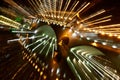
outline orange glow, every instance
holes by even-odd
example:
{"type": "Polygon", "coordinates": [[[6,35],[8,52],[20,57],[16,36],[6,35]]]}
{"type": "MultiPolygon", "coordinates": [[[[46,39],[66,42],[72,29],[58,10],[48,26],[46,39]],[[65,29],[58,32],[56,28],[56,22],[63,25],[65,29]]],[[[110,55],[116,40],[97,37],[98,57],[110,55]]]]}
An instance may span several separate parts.
{"type": "Polygon", "coordinates": [[[63,41],[62,40],[58,43],[61,47],[63,42],[63,41]]]}
{"type": "Polygon", "coordinates": [[[105,35],[105,32],[101,32],[102,35],[105,35]]]}
{"type": "Polygon", "coordinates": [[[56,52],[54,52],[54,57],[56,57],[58,53],[56,52]]]}
{"type": "Polygon", "coordinates": [[[57,77],[56,80],[59,80],[57,77]]]}
{"type": "Polygon", "coordinates": [[[95,43],[91,43],[91,45],[96,46],[98,46],[97,43],[93,42],[95,43]]]}
{"type": "Polygon", "coordinates": [[[48,76],[44,75],[43,78],[46,79],[47,77],[48,76]]]}
{"type": "Polygon", "coordinates": [[[120,39],[120,36],[116,37],[119,39],[120,39]]]}
{"type": "Polygon", "coordinates": [[[108,35],[111,37],[114,35],[110,34],[108,35]]]}
{"type": "Polygon", "coordinates": [[[57,61],[53,60],[53,64],[56,64],[56,62],[57,61]]]}

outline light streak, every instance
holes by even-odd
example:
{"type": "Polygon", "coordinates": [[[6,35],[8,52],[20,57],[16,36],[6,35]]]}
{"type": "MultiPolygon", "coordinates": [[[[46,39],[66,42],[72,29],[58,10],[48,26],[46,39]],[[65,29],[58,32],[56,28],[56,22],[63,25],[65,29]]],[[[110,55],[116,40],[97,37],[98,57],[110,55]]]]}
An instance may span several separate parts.
{"type": "Polygon", "coordinates": [[[22,40],[22,41],[28,39],[33,39],[43,37],[44,35],[40,36],[34,36],[30,37],[22,38],[17,39],[7,40],[8,44],[10,42],[22,40]]]}
{"type": "Polygon", "coordinates": [[[113,16],[111,15],[107,16],[106,16],[102,18],[98,19],[88,22],[85,23],[88,24],[96,22],[107,19],[113,16]]]}
{"type": "Polygon", "coordinates": [[[63,9],[64,12],[63,13],[62,17],[66,17],[64,16],[67,9],[71,1],[72,0],[67,0],[63,9]]]}
{"type": "Polygon", "coordinates": [[[43,43],[47,41],[45,40],[39,44],[32,49],[32,52],[35,50],[43,44],[45,44],[43,43]]]}
{"type": "Polygon", "coordinates": [[[27,48],[41,41],[46,38],[48,37],[44,36],[45,37],[41,38],[34,42],[26,46],[26,48],[27,48]]]}
{"type": "Polygon", "coordinates": [[[49,3],[45,0],[43,0],[44,4],[44,8],[46,12],[46,13],[44,14],[49,15],[49,8],[48,7],[50,6],[46,6],[49,4],[46,3],[49,3]]]}
{"type": "MultiPolygon", "coordinates": [[[[90,76],[88,75],[91,74],[91,70],[85,65],[87,64],[83,64],[85,63],[80,61],[80,60],[77,62],[78,66],[76,67],[81,68],[81,71],[86,75],[84,76],[88,78],[87,79],[91,80],[90,76]],[[89,71],[89,72],[88,73],[88,71],[89,71]]],[[[91,76],[92,77],[94,78],[95,77],[91,76]]],[[[76,62],[76,61],[75,60],[75,62],[76,62]]]]}
{"type": "Polygon", "coordinates": [[[108,20],[104,20],[92,23],[89,23],[88,26],[92,26],[93,25],[102,23],[107,22],[112,20],[110,19],[106,19],[108,20]]]}
{"type": "Polygon", "coordinates": [[[48,47],[45,57],[47,57],[50,49],[52,46],[54,39],[53,37],[52,40],[49,47],[48,47]]]}
{"type": "Polygon", "coordinates": [[[0,20],[1,20],[5,21],[3,20],[10,22],[11,22],[17,25],[22,25],[20,23],[16,22],[13,20],[9,18],[2,15],[0,15],[0,20]]]}
{"type": "Polygon", "coordinates": [[[11,31],[14,33],[22,33],[27,34],[28,32],[28,34],[32,33],[36,33],[33,31],[11,31]]]}
{"type": "Polygon", "coordinates": [[[53,6],[54,4],[54,18],[58,17],[56,15],[57,10],[56,9],[56,2],[58,1],[54,0],[53,0],[54,2],[53,6]]]}
{"type": "MultiPolygon", "coordinates": [[[[80,60],[81,63],[81,59],[83,63],[82,64],[85,66],[86,63],[83,62],[90,62],[86,64],[95,70],[99,74],[104,78],[106,74],[106,77],[110,78],[110,79],[118,79],[118,75],[113,72],[113,71],[105,69],[104,66],[95,60],[91,58],[89,58],[90,55],[89,56],[85,56],[81,54],[84,53],[84,52],[81,53],[81,50],[78,49],[78,50],[75,50],[75,48],[72,48],[71,51],[74,55],[76,58],[80,60]],[[76,53],[74,51],[76,51],[76,53]],[[112,75],[115,75],[115,76],[112,75]],[[117,77],[114,77],[117,76],[117,77]],[[78,53],[76,54],[76,53],[78,53]],[[74,50],[74,51],[73,51],[74,50]]],[[[89,54],[89,52],[86,52],[86,54],[89,54]]],[[[88,67],[86,66],[86,70],[88,67]]]]}
{"type": "Polygon", "coordinates": [[[36,13],[38,13],[38,11],[34,6],[34,4],[32,4],[31,0],[27,0],[33,8],[36,13]]]}
{"type": "Polygon", "coordinates": [[[52,59],[54,56],[54,51],[55,53],[54,49],[55,51],[54,47],[55,49],[55,44],[51,45],[53,46],[52,49],[52,59]]]}
{"type": "Polygon", "coordinates": [[[13,39],[11,40],[7,40],[7,43],[17,41],[21,39],[13,39]]]}
{"type": "Polygon", "coordinates": [[[85,3],[87,2],[83,3],[81,7],[77,10],[78,11],[74,13],[76,14],[73,14],[71,18],[73,19],[76,15],[83,11],[84,9],[90,5],[90,3],[85,3]]]}
{"type": "Polygon", "coordinates": [[[51,0],[51,6],[52,12],[51,17],[54,18],[54,5],[53,0],[51,0]]]}
{"type": "Polygon", "coordinates": [[[23,64],[13,76],[12,79],[14,79],[19,72],[26,66],[27,66],[28,63],[24,63],[26,64],[23,64]]]}
{"type": "MultiPolygon", "coordinates": [[[[38,15],[43,17],[42,21],[44,22],[48,21],[49,24],[49,20],[54,24],[58,23],[57,22],[57,20],[59,20],[60,24],[61,25],[63,26],[68,20],[69,19],[72,21],[68,23],[69,27],[71,27],[71,25],[74,21],[75,23],[77,19],[75,19],[76,16],[87,8],[90,4],[91,3],[86,3],[86,2],[81,5],[74,13],[74,11],[76,7],[79,3],[79,1],[74,2],[72,6],[73,7],[68,8],[69,5],[70,7],[71,0],[67,0],[65,3],[65,5],[63,5],[63,0],[59,0],[59,5],[57,5],[57,0],[48,0],[50,1],[42,0],[38,0],[40,1],[34,0],[28,0],[31,5],[35,11],[38,15]],[[64,24],[62,21],[65,17],[64,24]],[[58,8],[57,10],[57,6],[59,6],[58,8]],[[59,18],[62,18],[62,20],[60,19],[59,18]],[[70,12],[67,11],[70,10],[70,12]],[[62,9],[63,7],[63,11],[62,9]],[[58,17],[58,19],[56,18],[58,17]],[[57,15],[58,13],[58,16],[57,15]]],[[[78,51],[74,48],[75,49],[71,49],[71,53],[72,53],[74,57],[73,61],[72,62],[70,56],[67,57],[67,61],[69,64],[72,70],[75,74],[79,80],[81,80],[81,78],[79,74],[80,72],[78,71],[84,72],[81,74],[84,74],[89,80],[90,78],[89,74],[87,74],[87,72],[92,74],[93,73],[95,73],[91,71],[94,70],[102,77],[105,78],[109,77],[111,79],[115,78],[116,80],[115,76],[118,76],[111,71],[112,70],[108,71],[108,69],[105,69],[103,65],[96,61],[90,56],[93,56],[88,54],[90,53],[89,51],[83,52],[85,50],[82,50],[82,49],[78,51]],[[91,57],[91,58],[87,58],[90,57],[91,57]],[[78,59],[78,63],[77,61],[78,59]],[[77,52],[74,52],[75,51],[77,52]],[[81,69],[78,69],[79,68],[81,69]]],[[[86,27],[87,26],[87,28],[83,28],[83,30],[90,31],[96,29],[98,30],[96,31],[102,31],[100,32],[102,35],[102,32],[106,33],[107,32],[109,36],[111,31],[111,36],[114,33],[118,34],[116,35],[120,34],[119,31],[120,27],[119,29],[120,24],[116,24],[103,26],[98,26],[96,27],[91,25],[94,25],[109,21],[112,20],[108,18],[112,17],[112,15],[103,17],[89,22],[88,20],[89,20],[96,17],[97,16],[102,14],[106,12],[103,8],[102,10],[95,12],[97,13],[92,14],[85,18],[80,20],[80,22],[78,24],[82,22],[84,22],[86,25],[82,25],[82,27],[86,27]]],[[[51,39],[50,41],[51,37],[48,38],[48,36],[45,36],[26,46],[26,48],[27,48],[39,42],[42,42],[36,46],[32,49],[32,52],[36,50],[36,49],[40,47],[41,48],[39,52],[39,54],[42,54],[43,50],[47,48],[47,50],[45,54],[44,53],[45,57],[48,56],[49,53],[51,48],[52,48],[52,58],[53,58],[55,50],[57,50],[57,39],[53,38],[52,38],[52,42],[51,39]],[[49,45],[49,47],[46,46],[49,45]],[[43,42],[41,41],[44,40],[43,42]],[[41,47],[42,45],[42,49],[41,47]]],[[[34,33],[36,32],[28,31],[12,31],[15,33],[26,33],[31,34],[29,33],[34,33]]],[[[34,39],[37,37],[29,37],[25,38],[21,38],[22,40],[29,39],[34,39]]],[[[92,45],[97,46],[97,41],[94,40],[94,44],[93,42],[92,45]]],[[[21,39],[14,39],[12,40],[8,40],[11,41],[16,41],[21,39]]],[[[114,45],[110,47],[116,48],[117,46],[114,45]]],[[[40,72],[40,75],[43,75],[43,72],[40,72]]],[[[89,39],[91,38],[87,37],[88,40],[91,40],[89,39]]],[[[93,75],[92,76],[95,78],[95,76],[93,75]]],[[[106,45],[105,42],[104,45],[106,45]]],[[[59,73],[59,71],[56,72],[59,73]]],[[[25,40],[23,43],[24,44],[25,40]]]]}
{"type": "Polygon", "coordinates": [[[60,13],[62,8],[63,2],[63,0],[60,1],[59,13],[59,17],[61,17],[62,14],[60,13]]]}
{"type": "Polygon", "coordinates": [[[56,72],[56,74],[59,74],[60,70],[59,67],[56,72]]]}
{"type": "Polygon", "coordinates": [[[46,46],[47,46],[48,43],[49,45],[49,41],[51,38],[50,36],[47,41],[46,39],[46,43],[45,41],[44,44],[43,48],[39,51],[39,54],[41,54],[46,46]]]}
{"type": "Polygon", "coordinates": [[[75,0],[70,9],[70,13],[68,15],[66,20],[64,20],[64,22],[70,17],[74,10],[77,5],[78,5],[79,1],[76,2],[75,0]]]}
{"type": "Polygon", "coordinates": [[[40,12],[43,17],[45,21],[46,20],[48,19],[45,17],[46,11],[45,11],[41,1],[39,0],[38,1],[38,2],[36,2],[39,7],[38,9],[40,9],[39,14],[40,12]],[[37,3],[39,2],[40,4],[37,3]]]}
{"type": "Polygon", "coordinates": [[[111,28],[118,27],[119,29],[120,24],[110,24],[112,25],[108,25],[102,26],[94,27],[95,29],[100,28],[100,29],[105,28],[111,28]]]}
{"type": "Polygon", "coordinates": [[[52,14],[52,9],[51,4],[51,0],[47,0],[49,1],[49,7],[50,11],[49,9],[50,13],[50,14],[49,18],[52,14]]]}
{"type": "Polygon", "coordinates": [[[69,64],[71,68],[76,75],[79,80],[82,80],[80,76],[79,74],[78,76],[78,73],[75,68],[74,65],[70,59],[70,57],[67,57],[68,66],[69,64]]]}
{"type": "Polygon", "coordinates": [[[30,2],[31,1],[31,3],[36,10],[37,14],[38,12],[37,8],[38,9],[39,8],[36,4],[35,2],[37,1],[35,0],[36,1],[31,0],[30,1],[28,0],[30,2]]]}
{"type": "Polygon", "coordinates": [[[30,17],[35,18],[34,16],[33,16],[21,7],[12,0],[8,1],[9,0],[3,0],[12,6],[20,11],[28,16],[32,16],[30,17]]]}
{"type": "Polygon", "coordinates": [[[86,18],[81,20],[81,22],[83,22],[92,18],[98,15],[102,14],[106,12],[103,8],[102,10],[95,12],[97,13],[92,14],[86,18]]]}
{"type": "Polygon", "coordinates": [[[3,25],[7,25],[13,27],[17,29],[19,29],[19,27],[21,24],[12,20],[13,19],[8,18],[4,16],[0,15],[0,23],[5,24],[3,25]]]}

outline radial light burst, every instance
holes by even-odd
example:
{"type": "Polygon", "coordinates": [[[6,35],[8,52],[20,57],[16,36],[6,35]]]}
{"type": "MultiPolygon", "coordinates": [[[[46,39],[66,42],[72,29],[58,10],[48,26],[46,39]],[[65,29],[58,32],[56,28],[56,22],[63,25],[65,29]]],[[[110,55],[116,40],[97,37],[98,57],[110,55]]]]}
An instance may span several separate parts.
{"type": "MultiPolygon", "coordinates": [[[[84,40],[88,41],[88,44],[93,46],[96,47],[100,47],[100,45],[107,47],[110,49],[114,49],[119,52],[120,52],[120,43],[117,42],[111,39],[111,37],[115,37],[115,39],[119,40],[120,36],[120,24],[110,24],[104,25],[104,23],[110,22],[112,17],[113,17],[111,14],[107,15],[103,15],[108,11],[105,9],[101,9],[84,17],[84,16],[81,15],[85,13],[84,12],[92,7],[92,1],[81,2],[78,0],[10,0],[10,2],[6,0],[3,0],[6,2],[10,5],[15,8],[17,6],[17,10],[21,11],[24,17],[23,22],[24,23],[19,23],[2,15],[0,15],[0,23],[14,28],[16,29],[11,31],[11,33],[15,33],[18,38],[9,40],[7,41],[8,43],[18,41],[21,43],[25,50],[22,53],[22,57],[24,61],[26,61],[16,72],[11,79],[16,79],[16,76],[21,72],[23,68],[27,69],[28,68],[28,64],[29,62],[39,74],[38,78],[40,79],[38,80],[45,80],[52,77],[55,75],[54,80],[65,79],[65,80],[69,80],[74,79],[74,75],[76,80],[120,80],[120,78],[119,74],[116,68],[115,70],[112,66],[112,62],[106,59],[104,54],[100,51],[95,48],[87,46],[87,47],[82,46],[70,48],[68,51],[68,54],[65,60],[66,63],[72,72],[73,73],[66,72],[65,69],[61,68],[61,64],[59,62],[62,58],[62,49],[60,54],[59,49],[59,44],[58,42],[59,38],[56,34],[54,30],[54,28],[59,27],[63,28],[62,31],[68,31],[65,29],[67,29],[71,30],[67,33],[73,33],[70,37],[70,39],[72,35],[72,39],[78,36],[79,36],[80,40],[84,40]],[[74,73],[73,79],[70,74],[74,73]],[[60,70],[60,68],[64,70],[63,73],[60,70]],[[101,37],[106,37],[107,34],[107,39],[105,39],[101,37]],[[46,73],[47,73],[51,74],[47,76],[46,73]],[[25,5],[22,3],[28,3],[25,5]],[[47,62],[50,62],[48,66],[47,62]],[[21,5],[18,6],[18,4],[22,4],[21,5]],[[51,26],[53,25],[56,26],[56,27],[51,26]],[[43,60],[45,59],[46,61],[43,60]],[[47,72],[44,71],[46,70],[47,72]]],[[[30,79],[33,77],[35,72],[33,71],[34,72],[30,72],[30,76],[27,77],[30,79]]],[[[67,50],[63,49],[64,51],[63,52],[67,52],[67,50]]],[[[63,46],[65,45],[60,44],[63,46]]],[[[61,63],[64,63],[64,59],[63,62],[61,63]]]]}

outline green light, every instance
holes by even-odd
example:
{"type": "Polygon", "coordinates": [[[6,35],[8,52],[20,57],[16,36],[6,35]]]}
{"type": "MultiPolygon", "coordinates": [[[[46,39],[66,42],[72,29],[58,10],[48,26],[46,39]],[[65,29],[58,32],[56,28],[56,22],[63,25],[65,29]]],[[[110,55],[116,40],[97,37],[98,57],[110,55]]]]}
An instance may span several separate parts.
{"type": "Polygon", "coordinates": [[[20,16],[16,17],[15,21],[20,22],[22,21],[22,17],[18,17],[20,16]]]}
{"type": "Polygon", "coordinates": [[[10,28],[10,30],[9,28],[10,32],[18,30],[15,28],[10,28]]]}

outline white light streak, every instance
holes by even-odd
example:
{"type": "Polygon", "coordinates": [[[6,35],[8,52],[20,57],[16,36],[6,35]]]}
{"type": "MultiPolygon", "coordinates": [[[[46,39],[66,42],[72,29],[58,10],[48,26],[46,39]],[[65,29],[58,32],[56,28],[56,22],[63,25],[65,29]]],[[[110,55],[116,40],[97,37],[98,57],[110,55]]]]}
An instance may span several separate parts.
{"type": "Polygon", "coordinates": [[[50,36],[47,41],[46,39],[46,42],[44,42],[44,46],[43,47],[40,51],[39,53],[40,55],[48,44],[49,44],[49,40],[52,38],[50,36]]]}

